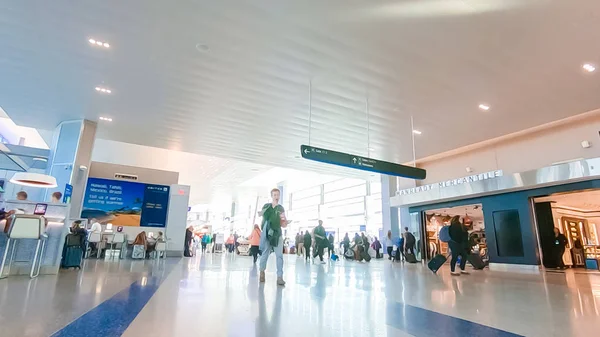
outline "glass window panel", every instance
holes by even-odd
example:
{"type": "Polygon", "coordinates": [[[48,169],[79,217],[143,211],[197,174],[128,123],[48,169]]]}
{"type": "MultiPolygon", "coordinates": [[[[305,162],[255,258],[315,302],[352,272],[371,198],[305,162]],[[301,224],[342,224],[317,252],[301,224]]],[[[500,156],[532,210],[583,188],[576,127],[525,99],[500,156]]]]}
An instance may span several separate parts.
{"type": "Polygon", "coordinates": [[[363,184],[356,186],[344,189],[331,192],[325,193],[324,198],[325,203],[340,200],[352,198],[360,196],[366,196],[366,183],[363,182],[363,184]]]}
{"type": "Polygon", "coordinates": [[[292,197],[294,202],[298,200],[318,195],[322,194],[321,193],[321,186],[319,185],[314,187],[303,190],[297,191],[292,193],[292,197]]]}
{"type": "Polygon", "coordinates": [[[321,203],[321,199],[320,195],[316,195],[314,196],[298,200],[294,199],[292,205],[293,209],[303,208],[306,207],[319,205],[321,203]]]}
{"type": "Polygon", "coordinates": [[[381,194],[381,190],[382,186],[380,182],[371,182],[370,185],[370,194],[373,195],[377,194],[381,194]]]}
{"type": "Polygon", "coordinates": [[[342,179],[338,180],[328,183],[324,184],[324,189],[325,193],[338,190],[347,188],[358,185],[365,184],[365,180],[346,178],[348,179],[342,179]]]}

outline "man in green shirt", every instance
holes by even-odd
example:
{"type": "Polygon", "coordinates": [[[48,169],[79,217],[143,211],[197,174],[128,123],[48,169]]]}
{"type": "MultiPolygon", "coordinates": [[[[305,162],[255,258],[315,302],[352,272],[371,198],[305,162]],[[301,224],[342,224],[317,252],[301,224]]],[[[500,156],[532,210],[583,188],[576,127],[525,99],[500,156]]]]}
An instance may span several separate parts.
{"type": "Polygon", "coordinates": [[[265,204],[259,214],[263,217],[262,226],[262,233],[260,247],[262,253],[260,261],[260,282],[265,282],[265,271],[269,256],[272,250],[276,254],[277,276],[277,284],[281,286],[285,285],[283,278],[283,244],[282,227],[286,228],[290,221],[286,220],[284,207],[279,205],[280,195],[281,193],[278,188],[271,191],[272,202],[265,204]]]}

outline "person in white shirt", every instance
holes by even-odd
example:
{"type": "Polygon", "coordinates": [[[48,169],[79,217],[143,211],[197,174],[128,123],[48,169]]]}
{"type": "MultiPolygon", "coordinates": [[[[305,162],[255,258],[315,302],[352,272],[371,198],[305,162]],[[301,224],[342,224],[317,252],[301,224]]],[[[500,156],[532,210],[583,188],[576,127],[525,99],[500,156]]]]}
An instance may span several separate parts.
{"type": "Polygon", "coordinates": [[[90,230],[91,233],[101,233],[102,231],[102,225],[95,219],[91,219],[91,221],[90,221],[92,224],[90,230]]]}

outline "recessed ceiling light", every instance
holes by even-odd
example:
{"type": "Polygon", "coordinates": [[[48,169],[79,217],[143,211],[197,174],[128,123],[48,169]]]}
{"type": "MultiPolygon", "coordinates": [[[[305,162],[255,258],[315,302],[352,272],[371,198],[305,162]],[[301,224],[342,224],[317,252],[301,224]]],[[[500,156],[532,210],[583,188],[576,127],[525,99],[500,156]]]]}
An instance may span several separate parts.
{"type": "Polygon", "coordinates": [[[109,89],[102,87],[95,87],[95,89],[96,91],[109,94],[113,92],[109,89]]]}
{"type": "Polygon", "coordinates": [[[100,46],[105,48],[109,48],[110,46],[111,45],[107,42],[103,41],[99,41],[95,39],[91,38],[87,40],[89,41],[88,42],[93,45],[100,46]]]}
{"type": "Polygon", "coordinates": [[[32,158],[33,161],[47,162],[48,160],[45,158],[37,157],[32,158]]]}
{"type": "Polygon", "coordinates": [[[596,67],[594,65],[587,63],[582,66],[582,67],[585,71],[590,72],[590,73],[595,71],[596,69],[596,67]]]}
{"type": "Polygon", "coordinates": [[[422,132],[418,130],[413,130],[413,132],[412,130],[413,134],[420,135],[422,134],[422,132]]]}
{"type": "Polygon", "coordinates": [[[112,118],[106,117],[99,117],[100,120],[105,121],[111,122],[113,121],[112,118]]]}
{"type": "Polygon", "coordinates": [[[200,52],[208,52],[210,49],[209,45],[203,44],[198,43],[197,45],[196,43],[196,49],[200,52]]]}
{"type": "Polygon", "coordinates": [[[479,104],[479,109],[486,111],[488,111],[490,108],[490,106],[486,104],[479,104]]]}

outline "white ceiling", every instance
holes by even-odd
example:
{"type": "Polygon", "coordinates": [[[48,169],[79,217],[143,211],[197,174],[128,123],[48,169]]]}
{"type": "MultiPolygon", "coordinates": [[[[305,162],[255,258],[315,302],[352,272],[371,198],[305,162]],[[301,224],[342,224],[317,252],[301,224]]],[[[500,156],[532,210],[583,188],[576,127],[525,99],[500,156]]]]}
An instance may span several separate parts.
{"type": "MultiPolygon", "coordinates": [[[[320,169],[324,167],[298,159],[300,145],[309,141],[309,83],[312,79],[312,113],[311,144],[366,156],[370,146],[372,157],[399,162],[412,161],[411,115],[416,129],[424,133],[414,139],[417,159],[577,114],[600,107],[600,74],[584,74],[580,66],[585,62],[600,63],[600,2],[596,0],[563,1],[537,0],[301,1],[161,1],[152,0],[106,1],[1,1],[0,5],[0,103],[17,124],[50,130],[62,120],[106,116],[115,120],[100,127],[98,138],[299,169],[320,169]],[[111,43],[110,49],[94,47],[87,42],[90,37],[111,43]],[[111,88],[112,95],[96,93],[96,85],[111,88]],[[491,104],[491,111],[483,112],[476,107],[481,103],[491,104]],[[369,128],[365,109],[367,97],[369,102],[369,128]]],[[[328,173],[344,174],[347,170],[330,169],[328,173]]]]}
{"type": "Polygon", "coordinates": [[[535,202],[545,202],[552,201],[554,207],[564,207],[576,210],[588,212],[600,212],[600,190],[592,190],[583,192],[560,194],[553,195],[546,197],[536,198],[535,202]]]}

